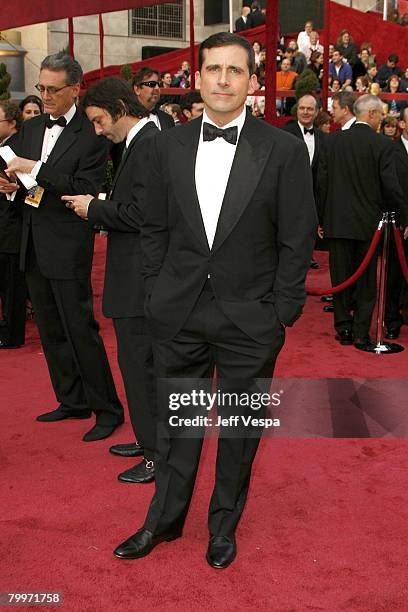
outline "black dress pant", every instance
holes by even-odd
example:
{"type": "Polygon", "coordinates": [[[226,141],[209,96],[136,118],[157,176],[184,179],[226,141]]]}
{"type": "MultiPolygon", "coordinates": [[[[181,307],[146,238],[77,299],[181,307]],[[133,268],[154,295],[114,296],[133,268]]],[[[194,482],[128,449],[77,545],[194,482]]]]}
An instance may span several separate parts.
{"type": "Polygon", "coordinates": [[[27,290],[24,275],[19,268],[19,254],[0,253],[1,282],[0,281],[3,304],[4,321],[0,329],[0,339],[5,343],[11,345],[23,345],[25,341],[26,305],[27,290]]]}
{"type": "Polygon", "coordinates": [[[26,279],[35,314],[35,320],[37,324],[53,387],[58,401],[71,411],[92,410],[96,415],[96,422],[101,425],[112,425],[123,421],[123,408],[118,398],[103,342],[99,332],[99,326],[94,317],[91,282],[89,277],[69,280],[49,279],[43,276],[38,265],[33,245],[31,241],[27,265],[26,279]]]}
{"type": "Polygon", "coordinates": [[[143,316],[128,318],[113,318],[113,323],[117,340],[118,361],[124,383],[130,418],[136,439],[143,448],[145,458],[150,461],[154,459],[156,429],[155,418],[155,397],[156,385],[153,368],[153,357],[151,336],[147,322],[143,316]]]}
{"type": "MultiPolygon", "coordinates": [[[[403,322],[403,318],[400,311],[401,305],[401,300],[403,287],[407,285],[403,275],[393,235],[391,235],[390,242],[388,260],[387,283],[387,290],[385,312],[385,324],[387,328],[400,328],[403,322]]],[[[408,246],[407,241],[403,241],[405,257],[408,259],[408,246]]]]}
{"type": "MultiPolygon", "coordinates": [[[[333,294],[334,318],[334,323],[336,330],[349,329],[353,331],[355,338],[366,338],[369,334],[372,316],[377,296],[377,253],[375,253],[362,276],[352,286],[337,293],[333,294]]],[[[329,257],[331,281],[333,286],[339,285],[355,272],[364,258],[371,242],[348,239],[337,239],[329,238],[329,257]]]]}
{"type": "MultiPolygon", "coordinates": [[[[281,326],[277,325],[275,341],[271,344],[259,344],[238,328],[225,316],[211,292],[204,291],[182,329],[173,339],[163,342],[154,342],[153,346],[158,385],[162,384],[160,379],[207,379],[202,381],[202,387],[207,388],[208,379],[212,379],[215,365],[218,385],[223,381],[249,388],[254,378],[271,379],[277,356],[284,342],[284,332],[281,326]]],[[[163,400],[159,391],[157,406],[158,410],[158,429],[155,471],[156,491],[149,508],[144,527],[156,535],[165,532],[181,532],[191,500],[201,453],[205,427],[195,427],[192,437],[177,436],[167,428],[159,428],[169,417],[169,403],[163,400]]],[[[252,466],[263,428],[254,429],[234,435],[230,429],[221,427],[219,432],[215,484],[209,508],[208,521],[209,532],[213,535],[230,535],[235,531],[247,498],[252,466]]]]}

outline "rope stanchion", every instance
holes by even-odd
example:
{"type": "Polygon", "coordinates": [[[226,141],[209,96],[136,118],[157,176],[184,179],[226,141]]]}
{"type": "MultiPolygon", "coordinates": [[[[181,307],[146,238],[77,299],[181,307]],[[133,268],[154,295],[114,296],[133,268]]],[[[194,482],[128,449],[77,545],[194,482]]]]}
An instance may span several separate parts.
{"type": "Polygon", "coordinates": [[[406,259],[403,242],[401,236],[400,232],[395,222],[394,218],[392,222],[393,224],[393,232],[400,264],[406,282],[408,283],[408,265],[406,259]]]}
{"type": "Polygon", "coordinates": [[[307,294],[318,296],[334,294],[339,292],[349,287],[359,279],[364,272],[372,258],[376,250],[382,235],[384,228],[385,218],[387,214],[386,212],[378,225],[378,226],[374,234],[368,250],[363,260],[353,275],[339,285],[325,289],[320,288],[312,289],[307,289],[307,294]]]}

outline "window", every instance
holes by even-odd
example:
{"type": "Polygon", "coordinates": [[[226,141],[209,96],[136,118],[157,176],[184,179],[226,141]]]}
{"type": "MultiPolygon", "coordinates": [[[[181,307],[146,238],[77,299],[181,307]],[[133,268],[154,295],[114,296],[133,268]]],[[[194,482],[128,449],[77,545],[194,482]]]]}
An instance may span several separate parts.
{"type": "Polygon", "coordinates": [[[143,36],[153,38],[183,39],[184,31],[184,19],[183,0],[173,0],[175,1],[149,7],[132,9],[130,13],[130,35],[135,36],[143,36]]]}

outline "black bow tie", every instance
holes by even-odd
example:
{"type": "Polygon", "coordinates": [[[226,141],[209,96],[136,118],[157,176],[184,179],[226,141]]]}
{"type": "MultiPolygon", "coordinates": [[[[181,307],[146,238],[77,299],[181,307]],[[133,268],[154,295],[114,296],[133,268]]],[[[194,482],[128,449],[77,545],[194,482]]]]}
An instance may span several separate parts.
{"type": "Polygon", "coordinates": [[[304,128],[304,133],[305,135],[309,133],[309,134],[313,135],[314,133],[314,128],[309,128],[309,129],[305,127],[304,128]]]}
{"type": "Polygon", "coordinates": [[[203,141],[212,141],[219,137],[223,138],[227,142],[231,144],[236,145],[238,134],[238,130],[237,126],[235,126],[224,129],[219,128],[212,124],[204,122],[203,125],[203,141]]]}
{"type": "Polygon", "coordinates": [[[51,128],[57,125],[61,127],[65,127],[67,125],[67,121],[65,117],[63,116],[62,116],[55,120],[52,120],[49,115],[47,115],[46,120],[46,126],[47,128],[51,128]]]}

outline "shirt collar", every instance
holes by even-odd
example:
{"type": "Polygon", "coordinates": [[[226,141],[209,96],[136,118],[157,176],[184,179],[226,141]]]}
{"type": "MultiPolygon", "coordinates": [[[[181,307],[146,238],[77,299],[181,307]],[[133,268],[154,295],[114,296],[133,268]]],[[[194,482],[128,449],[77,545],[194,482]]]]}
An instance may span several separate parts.
{"type": "Polygon", "coordinates": [[[341,128],[343,131],[348,129],[354,124],[356,120],[355,117],[353,117],[347,121],[341,128]]]}
{"type": "Polygon", "coordinates": [[[401,140],[407,151],[408,154],[408,139],[406,139],[401,133],[401,140]]]}
{"type": "MultiPolygon", "coordinates": [[[[304,131],[304,127],[306,126],[303,126],[298,120],[297,122],[299,127],[303,136],[304,134],[305,136],[304,131]]],[[[308,129],[314,129],[314,125],[313,124],[309,127],[311,128],[305,128],[308,129]]],[[[306,134],[312,136],[312,134],[308,133],[310,134],[306,134]]]]}
{"type": "MultiPolygon", "coordinates": [[[[244,106],[241,114],[232,121],[226,125],[222,126],[222,130],[231,127],[237,127],[238,129],[237,140],[237,144],[239,139],[241,131],[244,125],[246,117],[246,107],[244,106]]],[[[203,113],[203,118],[201,128],[200,140],[202,141],[202,134],[203,126],[204,122],[214,125],[219,128],[217,124],[209,118],[205,109],[203,113]]]]}
{"type": "Polygon", "coordinates": [[[150,117],[150,116],[141,119],[131,128],[127,135],[126,142],[126,148],[128,148],[130,144],[135,137],[146,124],[152,121],[150,117]]]}
{"type": "MultiPolygon", "coordinates": [[[[75,114],[77,109],[75,103],[63,116],[65,117],[67,124],[72,120],[75,114]]],[[[50,118],[53,120],[55,120],[59,118],[57,118],[51,115],[50,114],[50,118]]]]}

